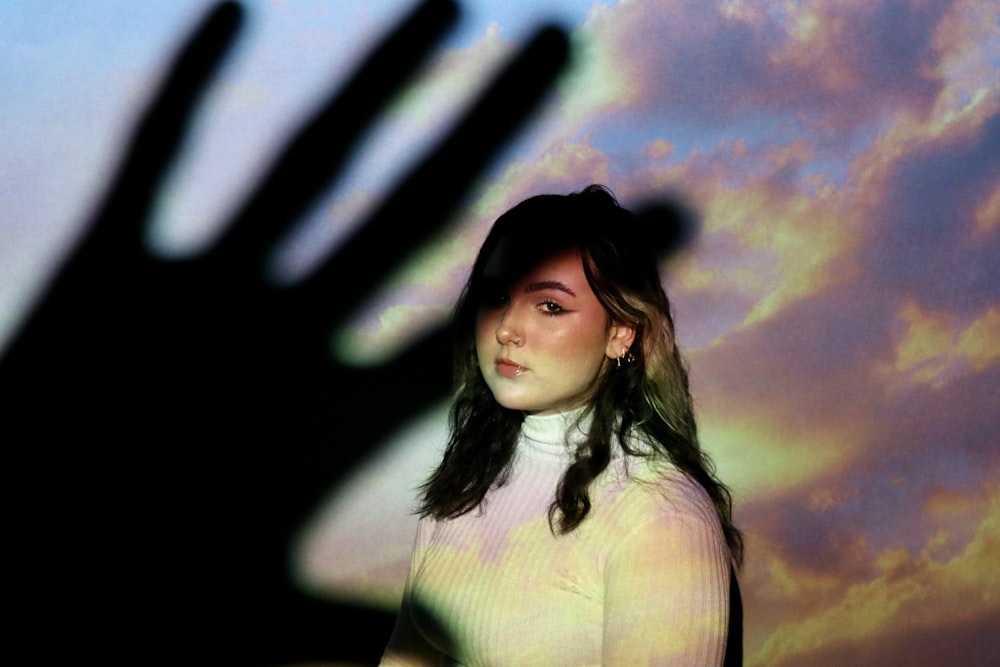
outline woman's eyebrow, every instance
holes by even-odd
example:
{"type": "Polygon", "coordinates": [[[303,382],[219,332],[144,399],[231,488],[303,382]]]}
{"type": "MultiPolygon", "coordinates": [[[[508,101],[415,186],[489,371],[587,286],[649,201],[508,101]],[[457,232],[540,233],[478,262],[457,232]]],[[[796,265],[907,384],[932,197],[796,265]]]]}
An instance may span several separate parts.
{"type": "Polygon", "coordinates": [[[565,284],[561,282],[553,280],[546,280],[529,283],[525,285],[524,290],[525,293],[530,293],[547,290],[558,290],[575,297],[576,293],[565,284]]]}

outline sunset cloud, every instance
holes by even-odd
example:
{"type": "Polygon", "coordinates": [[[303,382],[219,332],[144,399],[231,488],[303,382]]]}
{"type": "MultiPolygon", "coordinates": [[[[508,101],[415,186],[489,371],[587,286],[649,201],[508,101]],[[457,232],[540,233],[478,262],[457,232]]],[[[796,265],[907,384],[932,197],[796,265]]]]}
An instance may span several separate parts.
{"type": "Polygon", "coordinates": [[[927,311],[908,298],[899,307],[896,315],[897,321],[903,332],[896,345],[894,362],[890,366],[879,369],[890,387],[913,383],[940,389],[958,374],[969,372],[979,372],[1000,361],[1000,308],[991,307],[971,323],[963,324],[949,311],[927,311]]]}
{"type": "Polygon", "coordinates": [[[857,0],[829,4],[813,0],[789,7],[785,23],[788,40],[771,54],[772,61],[778,66],[784,81],[804,87],[803,99],[810,107],[810,112],[840,127],[878,119],[882,111],[905,107],[912,112],[921,113],[933,102],[939,83],[927,74],[935,28],[947,6],[943,3],[870,3],[857,0]]]}
{"type": "Polygon", "coordinates": [[[852,435],[834,431],[822,432],[819,426],[806,432],[799,430],[775,416],[770,419],[758,417],[755,423],[709,409],[700,411],[702,444],[712,459],[720,475],[736,492],[741,502],[749,502],[765,497],[769,498],[780,497],[845,469],[855,456],[858,444],[852,435]]]}
{"type": "Polygon", "coordinates": [[[933,73],[943,84],[937,103],[936,116],[943,116],[973,104],[976,99],[986,96],[996,96],[1000,72],[997,67],[1000,57],[1000,25],[997,20],[998,9],[995,2],[980,2],[976,0],[960,0],[952,3],[935,29],[933,43],[937,57],[936,62],[929,66],[933,73]]]}
{"type": "Polygon", "coordinates": [[[696,155],[681,164],[647,168],[642,177],[664,188],[683,192],[702,220],[694,252],[685,253],[682,261],[670,265],[676,279],[675,295],[684,299],[717,298],[726,292],[738,297],[745,310],[730,331],[772,319],[788,306],[856,276],[855,252],[863,236],[863,220],[851,207],[853,191],[828,182],[823,176],[805,172],[814,154],[809,144],[799,142],[758,151],[738,142],[704,155],[696,155]]]}
{"type": "MultiPolygon", "coordinates": [[[[423,253],[439,266],[467,263],[490,220],[528,193],[570,191],[588,182],[616,183],[609,169],[611,156],[593,146],[593,134],[583,134],[583,141],[566,141],[588,123],[599,125],[614,114],[629,114],[647,104],[648,96],[673,88],[658,67],[674,67],[678,51],[695,57],[700,82],[709,70],[702,59],[719,59],[719,67],[734,57],[732,53],[700,52],[696,38],[713,38],[733,45],[730,33],[746,31],[753,54],[740,60],[740,67],[757,57],[761,71],[751,79],[756,87],[786,78],[780,71],[799,72],[812,67],[832,71],[822,54],[852,44],[832,65],[852,68],[869,58],[878,66],[898,69],[891,83],[933,98],[936,88],[926,88],[925,61],[933,64],[936,51],[963,55],[966,51],[946,39],[959,28],[935,29],[935,13],[906,14],[908,30],[921,37],[892,56],[900,62],[888,63],[873,52],[878,30],[889,30],[892,11],[877,13],[866,2],[829,8],[816,2],[765,14],[734,2],[717,9],[685,3],[652,6],[635,1],[614,6],[596,5],[581,27],[580,75],[565,84],[559,106],[542,122],[538,153],[529,160],[509,164],[456,227],[481,229],[480,236],[423,253]],[[864,44],[854,43],[851,28],[863,20],[877,20],[864,44]],[[820,55],[805,65],[792,57],[796,52],[820,55]],[[636,51],[635,46],[654,41],[665,48],[636,51]]],[[[775,316],[789,305],[857,274],[854,252],[873,228],[869,217],[876,214],[885,184],[894,167],[885,157],[900,154],[887,143],[904,144],[904,132],[911,137],[928,132],[927,125],[912,125],[911,94],[892,96],[875,82],[884,110],[880,123],[901,112],[902,125],[848,167],[854,176],[844,185],[812,167],[817,160],[828,160],[827,147],[804,138],[758,149],[739,140],[680,158],[674,141],[659,137],[645,148],[650,160],[670,158],[670,165],[644,168],[620,184],[619,191],[680,191],[693,202],[703,223],[697,251],[678,271],[679,285],[713,299],[743,304],[744,312],[735,325],[751,325],[775,316]]],[[[427,89],[460,90],[510,49],[494,24],[478,43],[439,59],[427,89]]],[[[864,86],[841,92],[856,122],[870,124],[870,116],[857,110],[858,99],[873,96],[864,86]]],[[[829,94],[820,78],[802,75],[796,95],[829,94]]],[[[433,120],[430,102],[442,96],[428,93],[409,114],[422,124],[433,120]]],[[[400,272],[400,282],[421,280],[422,261],[400,272]]],[[[774,90],[767,94],[787,110],[799,103],[774,90]]],[[[983,200],[977,220],[990,220],[990,200],[983,200]]],[[[727,90],[724,84],[706,81],[716,95],[727,90]]],[[[726,102],[755,114],[754,105],[726,102]]],[[[413,127],[410,134],[427,133],[427,127],[413,127]]],[[[692,77],[678,73],[679,80],[693,84],[692,77]]]]}
{"type": "Polygon", "coordinates": [[[997,231],[1000,226],[1000,182],[992,190],[990,195],[985,199],[983,204],[976,209],[974,213],[974,226],[973,237],[977,239],[981,239],[997,231]]]}
{"type": "Polygon", "coordinates": [[[646,155],[652,159],[660,159],[670,157],[674,151],[674,144],[664,139],[657,139],[649,144],[646,149],[646,155]]]}
{"type": "MultiPolygon", "coordinates": [[[[918,633],[932,637],[939,655],[965,655],[971,650],[985,656],[996,647],[996,641],[986,640],[983,646],[964,646],[965,637],[951,634],[955,620],[960,619],[974,627],[978,621],[994,622],[1000,612],[1000,580],[995,576],[993,563],[1000,557],[1000,494],[995,486],[990,492],[989,509],[972,538],[957,556],[943,560],[933,558],[932,538],[926,548],[916,555],[902,548],[884,550],[875,556],[878,572],[869,580],[845,583],[834,604],[796,619],[783,622],[761,646],[749,652],[746,664],[774,666],[806,664],[832,667],[850,657],[850,662],[863,667],[888,664],[939,664],[906,640],[918,633]],[[878,645],[871,644],[876,637],[882,639],[878,645]]],[[[780,564],[772,564],[771,571],[782,572],[780,564]]],[[[780,590],[795,590],[787,582],[780,590]]]]}

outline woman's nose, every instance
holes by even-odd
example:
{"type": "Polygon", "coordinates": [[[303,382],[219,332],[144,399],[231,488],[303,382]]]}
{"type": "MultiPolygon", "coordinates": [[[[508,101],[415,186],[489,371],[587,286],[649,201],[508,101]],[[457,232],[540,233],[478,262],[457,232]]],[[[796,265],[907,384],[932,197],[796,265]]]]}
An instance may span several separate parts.
{"type": "Polygon", "coordinates": [[[512,344],[517,345],[521,345],[521,337],[519,329],[515,320],[511,315],[509,307],[501,316],[495,333],[497,342],[502,345],[512,344]]]}

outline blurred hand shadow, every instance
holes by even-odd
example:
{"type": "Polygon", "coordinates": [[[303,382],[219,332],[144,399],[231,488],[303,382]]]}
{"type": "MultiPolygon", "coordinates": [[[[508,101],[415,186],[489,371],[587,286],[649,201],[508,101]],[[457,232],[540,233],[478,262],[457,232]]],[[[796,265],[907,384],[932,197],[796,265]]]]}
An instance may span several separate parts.
{"type": "Polygon", "coordinates": [[[448,328],[439,328],[377,368],[356,369],[337,362],[329,352],[329,333],[421,242],[441,230],[489,162],[532,114],[569,62],[568,36],[559,28],[543,25],[488,86],[445,140],[395,186],[354,235],[305,280],[290,286],[274,286],[262,269],[273,245],[345,167],[360,135],[415,75],[458,14],[452,0],[430,0],[420,4],[374,49],[353,75],[293,136],[211,249],[192,259],[165,261],[148,254],[144,226],[213,73],[239,33],[245,11],[232,1],[215,5],[179,50],[157,94],[137,123],[121,164],[80,243],[58,272],[0,360],[0,393],[11,493],[8,540],[17,625],[53,638],[24,648],[38,658],[96,656],[104,663],[161,664],[183,662],[266,665],[314,661],[376,663],[393,623],[392,615],[310,598],[291,585],[287,547],[297,527],[339,477],[365,459],[388,434],[451,391],[448,328]]]}
{"type": "Polygon", "coordinates": [[[179,50],[157,94],[137,124],[123,159],[81,242],[65,262],[0,359],[0,398],[13,492],[8,507],[8,542],[18,628],[50,634],[54,641],[26,645],[29,655],[54,657],[53,652],[133,664],[219,661],[223,664],[284,664],[307,660],[376,662],[393,623],[386,614],[314,600],[293,589],[288,572],[288,543],[297,526],[336,478],[365,458],[381,438],[450,391],[448,330],[436,330],[381,367],[360,370],[339,364],[329,352],[330,331],[409,253],[443,226],[490,160],[527,120],[569,61],[565,32],[544,25],[487,87],[446,139],[396,185],[349,241],[304,281],[288,287],[274,286],[262,270],[270,249],[343,168],[360,135],[420,69],[458,13],[451,0],[430,0],[417,6],[371,53],[353,75],[294,135],[210,250],[190,260],[165,261],[147,253],[144,225],[213,73],[233,43],[245,16],[240,5],[230,2],[215,5],[179,50]]]}

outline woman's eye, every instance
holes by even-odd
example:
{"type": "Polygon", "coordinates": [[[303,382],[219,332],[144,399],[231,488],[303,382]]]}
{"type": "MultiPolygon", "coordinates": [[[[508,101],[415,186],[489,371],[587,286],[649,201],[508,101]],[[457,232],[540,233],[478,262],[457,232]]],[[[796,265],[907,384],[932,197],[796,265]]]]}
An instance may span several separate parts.
{"type": "Polygon", "coordinates": [[[557,303],[553,301],[544,301],[539,306],[542,311],[547,314],[554,315],[564,312],[564,309],[557,303]]]}

